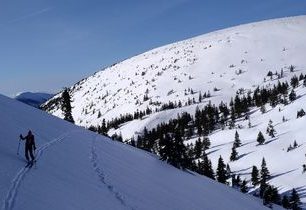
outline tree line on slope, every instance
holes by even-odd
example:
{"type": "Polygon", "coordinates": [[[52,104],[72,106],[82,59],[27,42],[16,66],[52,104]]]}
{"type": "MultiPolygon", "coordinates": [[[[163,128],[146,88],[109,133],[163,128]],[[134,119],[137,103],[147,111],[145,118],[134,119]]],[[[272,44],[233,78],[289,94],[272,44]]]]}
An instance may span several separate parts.
{"type": "MultiPolygon", "coordinates": [[[[289,96],[289,84],[286,82],[279,82],[271,88],[263,87],[261,88],[257,87],[253,93],[249,92],[246,95],[237,93],[234,99],[232,99],[228,107],[225,103],[221,102],[218,107],[209,103],[201,109],[197,107],[194,117],[190,114],[186,112],[179,114],[176,119],[172,119],[167,123],[161,123],[155,128],[149,131],[145,128],[142,135],[139,135],[136,140],[132,138],[129,142],[131,145],[156,154],[163,160],[178,168],[192,170],[213,179],[217,179],[220,182],[226,184],[228,179],[232,176],[232,185],[240,188],[241,192],[247,192],[246,180],[241,182],[238,177],[229,173],[230,169],[229,166],[224,164],[222,157],[219,158],[217,170],[215,176],[211,162],[208,158],[205,150],[209,148],[210,143],[208,135],[217,129],[225,129],[226,125],[230,129],[236,128],[236,120],[243,117],[245,120],[249,120],[248,112],[251,107],[258,106],[263,113],[265,112],[265,104],[269,103],[273,107],[281,103],[285,105],[296,100],[296,94],[294,89],[299,85],[299,81],[303,80],[304,87],[306,84],[306,77],[302,75],[297,80],[296,76],[292,77],[290,83],[292,87],[289,96]],[[199,136],[194,146],[191,144],[184,144],[184,141],[195,137],[199,136]]],[[[276,187],[267,184],[268,176],[261,175],[259,196],[263,199],[265,205],[269,205],[273,203],[281,204],[276,187]]],[[[106,135],[110,128],[114,128],[114,124],[109,122],[107,124],[103,118],[102,125],[97,127],[90,127],[90,129],[106,135]]],[[[238,159],[237,147],[242,146],[236,141],[240,138],[236,131],[230,162],[238,159]]],[[[267,128],[267,132],[273,139],[275,132],[271,120],[267,128]]],[[[257,138],[259,145],[264,144],[265,140],[262,133],[260,131],[257,138]]],[[[287,206],[294,208],[293,201],[287,205],[286,199],[289,200],[284,195],[283,200],[283,206],[287,206]]],[[[130,116],[131,120],[144,115],[135,112],[134,116],[130,116]]],[[[300,110],[296,116],[300,117],[305,115],[304,110],[300,110]]],[[[117,140],[122,141],[122,138],[119,134],[112,137],[117,140]]],[[[126,120],[117,120],[117,127],[126,120]]]]}
{"type": "MultiPolygon", "coordinates": [[[[211,163],[204,150],[202,157],[202,161],[195,162],[198,158],[199,145],[202,144],[202,147],[207,147],[209,141],[207,136],[213,131],[220,128],[224,130],[224,126],[229,126],[230,129],[235,127],[235,120],[243,116],[248,120],[248,109],[254,106],[261,107],[261,111],[267,102],[273,107],[280,103],[287,105],[288,101],[292,102],[296,99],[296,95],[294,89],[299,85],[295,83],[295,75],[291,80],[292,90],[288,97],[289,84],[280,82],[271,89],[263,88],[254,90],[253,98],[249,96],[240,98],[237,94],[235,100],[231,100],[229,109],[223,102],[217,107],[209,103],[201,110],[197,108],[194,119],[189,113],[183,113],[176,118],[171,120],[167,123],[162,123],[150,131],[145,128],[142,136],[138,136],[137,141],[132,138],[130,144],[137,147],[160,155],[161,159],[166,161],[176,167],[179,168],[192,170],[211,178],[215,178],[211,163]],[[200,139],[196,141],[195,146],[184,144],[184,140],[189,139],[197,135],[203,137],[203,143],[200,139]]],[[[287,198],[285,195],[281,203],[276,187],[267,184],[268,176],[263,176],[260,182],[260,191],[259,196],[262,198],[265,205],[271,205],[271,203],[283,204],[284,207],[288,207],[295,209],[296,204],[286,202],[287,198]]],[[[216,175],[217,180],[222,183],[226,183],[228,177],[225,172],[229,170],[224,169],[224,164],[219,160],[216,175]]],[[[239,137],[238,133],[236,132],[230,161],[234,161],[238,159],[238,154],[235,149],[240,146],[239,137]]],[[[270,120],[267,129],[268,134],[271,138],[275,138],[275,130],[272,124],[272,120],[270,120]]],[[[257,138],[259,145],[264,144],[265,140],[263,135],[260,131],[257,138]]],[[[243,181],[240,186],[242,191],[246,193],[246,181],[243,181]]],[[[232,183],[235,185],[240,182],[233,179],[232,183]]],[[[295,189],[292,194],[296,194],[295,189]]],[[[302,110],[297,113],[305,111],[302,110]]]]}
{"type": "MultiPolygon", "coordinates": [[[[205,99],[211,97],[209,90],[208,93],[204,92],[203,95],[201,92],[197,93],[199,94],[198,103],[195,98],[189,98],[188,96],[187,103],[186,101],[184,105],[181,101],[182,100],[174,101],[169,101],[168,103],[154,102],[151,99],[149,102],[150,107],[149,105],[145,110],[138,110],[138,109],[132,114],[128,113],[124,114],[120,114],[120,116],[112,119],[107,122],[107,128],[110,129],[115,128],[113,129],[118,129],[120,125],[127,122],[139,119],[143,119],[143,117],[150,115],[150,114],[173,109],[180,108],[185,106],[189,106],[193,104],[200,103],[205,99]],[[151,105],[158,106],[160,107],[158,109],[157,106],[154,110],[151,105]]],[[[196,93],[192,90],[194,89],[188,88],[188,93],[192,94],[192,95],[196,93]]],[[[149,96],[145,93],[143,101],[145,101],[149,100],[149,96]]],[[[99,110],[97,118],[98,117],[99,119],[102,115],[100,111],[99,110]]],[[[187,95],[187,90],[185,90],[185,95],[187,95]]]]}
{"type": "MultiPolygon", "coordinates": [[[[305,87],[306,85],[306,79],[305,75],[301,74],[298,78],[295,74],[291,79],[290,82],[292,89],[290,93],[288,93],[289,89],[289,84],[286,82],[279,82],[271,88],[264,87],[262,88],[258,87],[254,90],[253,94],[249,91],[246,96],[238,91],[237,92],[235,97],[231,99],[229,108],[225,103],[221,102],[217,111],[221,113],[220,118],[220,125],[224,127],[224,123],[227,121],[227,117],[230,115],[230,119],[229,124],[232,128],[234,125],[234,121],[237,117],[239,118],[243,113],[247,113],[249,108],[255,106],[260,107],[261,112],[265,112],[265,104],[269,103],[273,107],[280,103],[286,105],[296,99],[296,94],[294,88],[296,88],[299,83],[302,79],[305,87]]],[[[107,122],[107,130],[112,129],[118,129],[121,124],[134,120],[140,119],[155,112],[159,112],[161,111],[183,107],[181,100],[162,104],[158,103],[159,106],[160,104],[162,108],[153,110],[149,105],[145,110],[137,110],[132,114],[120,114],[120,116],[112,119],[107,122]]],[[[203,99],[210,98],[211,96],[209,92],[202,94],[199,92],[198,102],[193,97],[192,99],[188,98],[188,101],[184,104],[187,106],[198,103],[202,103],[203,99]]],[[[187,91],[192,94],[196,93],[190,87],[187,91]]],[[[98,119],[102,116],[100,112],[98,114],[98,119]]],[[[93,125],[90,129],[95,129],[93,125]]],[[[150,104],[154,104],[151,101],[150,104]]]]}

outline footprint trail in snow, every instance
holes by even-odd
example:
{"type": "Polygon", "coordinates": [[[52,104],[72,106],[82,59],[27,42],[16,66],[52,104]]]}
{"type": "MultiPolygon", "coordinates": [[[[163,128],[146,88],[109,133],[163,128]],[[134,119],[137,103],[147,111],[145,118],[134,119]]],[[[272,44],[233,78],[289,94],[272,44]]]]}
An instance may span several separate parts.
{"type": "Polygon", "coordinates": [[[91,155],[90,160],[91,158],[92,167],[93,165],[94,170],[99,178],[100,182],[106,186],[107,188],[115,197],[122,205],[132,210],[134,210],[134,208],[128,205],[124,197],[120,192],[116,191],[115,187],[110,183],[106,181],[105,173],[103,171],[99,166],[98,161],[98,156],[96,150],[96,139],[95,137],[92,141],[91,155]]]}

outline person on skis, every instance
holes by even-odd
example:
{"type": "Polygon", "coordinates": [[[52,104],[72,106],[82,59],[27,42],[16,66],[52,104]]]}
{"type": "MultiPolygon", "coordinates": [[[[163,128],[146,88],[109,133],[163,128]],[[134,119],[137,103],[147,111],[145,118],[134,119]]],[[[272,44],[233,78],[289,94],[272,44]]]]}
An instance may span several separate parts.
{"type": "Polygon", "coordinates": [[[34,136],[31,131],[30,129],[27,136],[23,137],[21,133],[20,135],[20,139],[25,140],[26,140],[25,145],[25,156],[27,160],[29,163],[33,163],[35,160],[34,154],[33,153],[33,149],[35,152],[36,148],[35,143],[34,136]],[[29,156],[30,154],[31,160],[30,162],[29,156]]]}

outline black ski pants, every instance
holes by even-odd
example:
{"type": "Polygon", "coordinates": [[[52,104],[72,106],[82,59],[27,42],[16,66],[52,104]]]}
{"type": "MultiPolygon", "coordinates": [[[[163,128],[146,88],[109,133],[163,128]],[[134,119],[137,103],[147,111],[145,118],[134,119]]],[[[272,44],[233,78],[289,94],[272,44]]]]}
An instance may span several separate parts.
{"type": "Polygon", "coordinates": [[[30,156],[32,161],[36,160],[35,159],[34,155],[33,154],[33,147],[31,144],[30,146],[26,145],[25,148],[25,156],[28,162],[29,160],[29,154],[30,156]]]}

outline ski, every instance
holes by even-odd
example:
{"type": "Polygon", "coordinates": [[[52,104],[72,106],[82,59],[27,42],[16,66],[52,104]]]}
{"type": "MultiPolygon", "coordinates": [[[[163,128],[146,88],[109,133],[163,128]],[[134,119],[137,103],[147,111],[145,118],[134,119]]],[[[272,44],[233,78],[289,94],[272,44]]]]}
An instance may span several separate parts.
{"type": "Polygon", "coordinates": [[[36,165],[36,160],[32,161],[31,161],[26,164],[25,168],[32,168],[35,163],[35,167],[36,165]]]}
{"type": "Polygon", "coordinates": [[[30,168],[31,162],[28,162],[25,166],[25,168],[30,168]]]}

